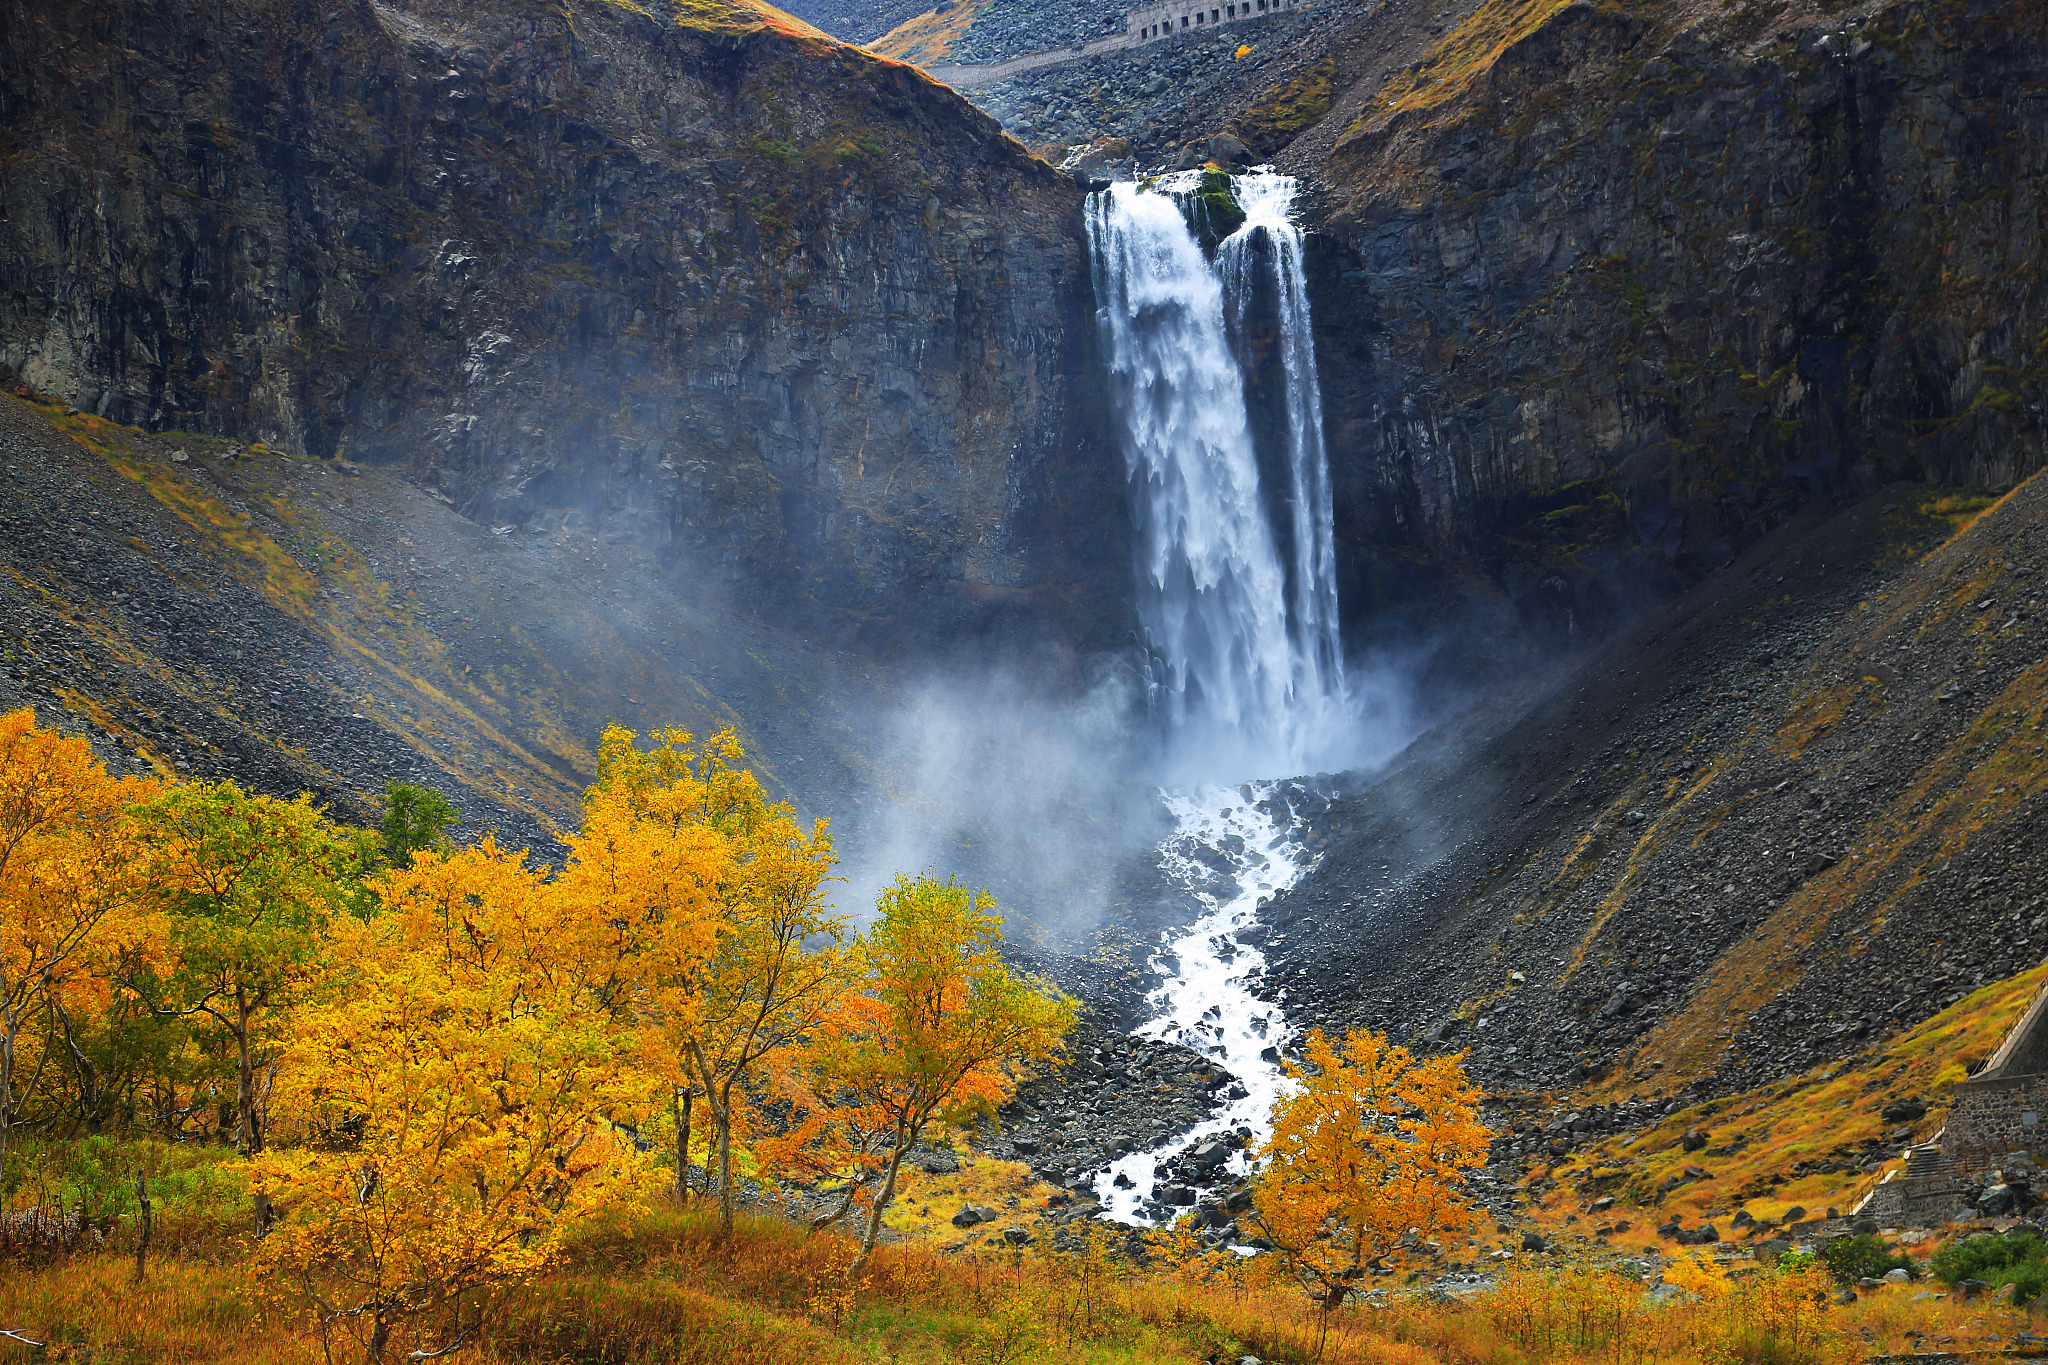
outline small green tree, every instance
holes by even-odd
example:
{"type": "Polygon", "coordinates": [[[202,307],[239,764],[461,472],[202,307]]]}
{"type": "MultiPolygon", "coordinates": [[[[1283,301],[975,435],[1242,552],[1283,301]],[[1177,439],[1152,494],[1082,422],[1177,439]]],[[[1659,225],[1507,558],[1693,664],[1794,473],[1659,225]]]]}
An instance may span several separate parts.
{"type": "Polygon", "coordinates": [[[1820,1252],[1820,1260],[1839,1282],[1851,1284],[1862,1278],[1880,1278],[1892,1269],[1905,1269],[1912,1278],[1918,1278],[1919,1268],[1910,1257],[1897,1251],[1873,1234],[1864,1233],[1846,1237],[1839,1237],[1827,1243],[1820,1252]]]}
{"type": "Polygon", "coordinates": [[[127,983],[160,1014],[209,1017],[229,1035],[236,1056],[237,1142],[248,1153],[262,1150],[263,1136],[258,1114],[258,1075],[286,1013],[320,977],[326,925],[358,872],[356,845],[304,796],[292,802],[245,792],[231,780],[171,787],[135,811],[153,862],[151,881],[160,891],[170,923],[176,966],[160,981],[135,976],[127,983]]]}
{"type": "Polygon", "coordinates": [[[434,789],[394,780],[386,786],[386,805],[378,829],[391,864],[401,868],[407,867],[416,853],[443,845],[449,829],[459,822],[459,812],[442,794],[434,789]]]}
{"type": "Polygon", "coordinates": [[[2048,1248],[2032,1233],[2015,1231],[2007,1235],[1983,1234],[1955,1243],[1934,1254],[1930,1267],[1937,1278],[1952,1288],[1969,1278],[1979,1280],[1996,1290],[2010,1284],[2015,1304],[2026,1304],[2048,1289],[2048,1248]]]}

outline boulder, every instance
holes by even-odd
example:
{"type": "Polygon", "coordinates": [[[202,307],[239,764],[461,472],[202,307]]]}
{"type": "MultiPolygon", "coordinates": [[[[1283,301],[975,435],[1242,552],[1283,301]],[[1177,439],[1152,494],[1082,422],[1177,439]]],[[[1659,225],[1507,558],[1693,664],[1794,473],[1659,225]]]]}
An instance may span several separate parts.
{"type": "Polygon", "coordinates": [[[1880,1118],[1884,1121],[1890,1123],[1912,1122],[1924,1116],[1928,1110],[1926,1104],[1913,1098],[1894,1102],[1885,1106],[1880,1112],[1880,1118]]]}
{"type": "MultiPolygon", "coordinates": [[[[957,1172],[960,1168],[957,1156],[952,1150],[944,1148],[933,1148],[920,1153],[917,1158],[917,1166],[927,1174],[948,1174],[957,1172]]],[[[1018,1150],[1022,1150],[1021,1143],[1018,1150]]]]}
{"type": "Polygon", "coordinates": [[[992,1210],[977,1207],[970,1204],[962,1207],[953,1217],[951,1221],[955,1227],[968,1228],[987,1222],[993,1221],[996,1215],[992,1210]]]}
{"type": "Polygon", "coordinates": [[[1522,1251],[1540,1253],[1547,1251],[1548,1245],[1547,1240],[1539,1233],[1533,1230],[1523,1232],[1521,1243],[1522,1251]]]}
{"type": "Polygon", "coordinates": [[[1903,1285],[1909,1283],[1911,1278],[1907,1270],[1903,1268],[1895,1268],[1886,1272],[1881,1278],[1886,1284],[1897,1285],[1903,1285]]]}
{"type": "Polygon", "coordinates": [[[1230,133],[1218,133],[1207,140],[1208,159],[1225,166],[1240,166],[1248,164],[1253,159],[1250,149],[1242,140],[1230,133]]]}
{"type": "Polygon", "coordinates": [[[1710,1140],[1710,1134],[1697,1129],[1687,1129],[1682,1137],[1681,1142],[1683,1150],[1689,1153],[1701,1150],[1707,1146],[1710,1140]]]}
{"type": "Polygon", "coordinates": [[[1114,181],[1133,179],[1136,162],[1131,144],[1123,138],[1100,137],[1084,146],[1076,148],[1061,166],[1083,190],[1099,189],[1114,181]]]}

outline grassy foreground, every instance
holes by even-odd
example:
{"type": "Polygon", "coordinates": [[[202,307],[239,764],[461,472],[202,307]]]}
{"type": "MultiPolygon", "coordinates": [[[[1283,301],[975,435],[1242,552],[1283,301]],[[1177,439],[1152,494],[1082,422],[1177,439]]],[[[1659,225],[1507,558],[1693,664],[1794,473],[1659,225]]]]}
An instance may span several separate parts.
{"type": "MultiPolygon", "coordinates": [[[[1818,1270],[1722,1272],[1682,1263],[1663,1277],[1683,1292],[1649,1295],[1644,1279],[1590,1264],[1515,1263],[1496,1287],[1465,1300],[1415,1296],[1338,1310],[1325,1327],[1313,1305],[1283,1286],[1261,1285],[1242,1267],[1135,1270],[1098,1253],[953,1255],[923,1243],[884,1244],[860,1283],[847,1280],[855,1244],[771,1218],[745,1218],[729,1245],[706,1214],[660,1210],[619,1220],[579,1240],[557,1270],[515,1291],[483,1339],[458,1357],[478,1365],[517,1362],[649,1362],[732,1365],[893,1361],[990,1365],[1080,1361],[1112,1365],[1238,1360],[1414,1365],[1430,1362],[1848,1362],[1886,1351],[2008,1343],[2031,1323],[2024,1311],[1927,1296],[1931,1283],[1880,1291],[1849,1307],[1832,1304],[1832,1286],[1818,1270]]],[[[0,1323],[48,1347],[0,1346],[0,1361],[202,1362],[297,1365],[328,1360],[319,1339],[242,1271],[244,1249],[233,1235],[189,1240],[135,1286],[132,1257],[109,1249],[0,1272],[0,1323]]],[[[335,1342],[334,1360],[354,1359],[346,1343],[335,1342]]]]}

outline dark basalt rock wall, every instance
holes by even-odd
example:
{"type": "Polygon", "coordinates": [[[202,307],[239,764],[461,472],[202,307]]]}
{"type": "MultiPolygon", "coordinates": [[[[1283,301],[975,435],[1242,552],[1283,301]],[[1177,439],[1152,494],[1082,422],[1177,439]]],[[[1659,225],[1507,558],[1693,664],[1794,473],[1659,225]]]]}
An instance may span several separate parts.
{"type": "Polygon", "coordinates": [[[1355,615],[1462,596],[1549,640],[1579,640],[1714,569],[1804,505],[1831,506],[1901,476],[2000,491],[2042,464],[2043,200],[2048,162],[2048,11],[2029,0],[1982,4],[1891,4],[1832,14],[1814,8],[1565,6],[1486,67],[1455,28],[1414,67],[1381,70],[1279,159],[1321,191],[1314,297],[1346,556],[1344,597],[1355,615]]]}
{"type": "Polygon", "coordinates": [[[23,0],[0,28],[0,361],[35,388],[119,421],[264,439],[289,450],[400,464],[477,520],[511,534],[587,524],[604,542],[654,545],[682,580],[832,631],[939,636],[983,633],[1018,615],[1113,639],[1127,572],[1115,452],[1090,446],[1076,396],[1088,303],[1078,192],[950,91],[762,7],[607,3],[130,0],[92,5],[23,0]]]}

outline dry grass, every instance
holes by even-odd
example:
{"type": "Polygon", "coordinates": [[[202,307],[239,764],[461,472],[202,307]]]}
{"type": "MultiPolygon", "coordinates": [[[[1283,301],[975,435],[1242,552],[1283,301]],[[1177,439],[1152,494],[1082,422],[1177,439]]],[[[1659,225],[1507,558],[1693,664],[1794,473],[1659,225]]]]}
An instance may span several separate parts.
{"type": "MultiPolygon", "coordinates": [[[[1845,1211],[1882,1178],[1889,1165],[1866,1172],[1795,1173],[1798,1164],[1825,1164],[1893,1129],[1878,1116],[1887,1103],[1913,1097],[1928,1103],[1930,1112],[1913,1126],[1915,1138],[1925,1138],[1940,1126],[1947,1096],[1970,1065],[1987,1057],[2048,978],[2048,964],[1984,987],[1891,1042],[1843,1062],[1826,1064],[1784,1081],[1680,1111],[1634,1138],[1589,1144],[1550,1172],[1560,1184],[1533,1211],[1538,1221],[1558,1231],[1590,1232],[1591,1200],[1612,1194],[1618,1203],[1606,1217],[1630,1219],[1627,1245],[1656,1245],[1655,1226],[1672,1217],[1690,1227],[1713,1216],[1728,1235],[1727,1215],[1745,1207],[1758,1219],[1775,1219],[1796,1205],[1817,1216],[1831,1205],[1845,1211]],[[1710,1134],[1708,1149],[1687,1154],[1680,1139],[1692,1127],[1710,1134]],[[1707,1171],[1705,1180],[1684,1177],[1689,1165],[1707,1171]],[[1682,1183],[1660,1195],[1664,1182],[1674,1176],[1682,1183]]],[[[1593,1098],[1616,1099],[1626,1087],[1617,1083],[1599,1091],[1593,1098]]]]}
{"type": "Polygon", "coordinates": [[[907,20],[869,45],[870,50],[880,55],[923,64],[935,63],[950,56],[953,44],[963,37],[975,18],[988,4],[990,0],[960,0],[945,14],[929,11],[907,20]]]}
{"type": "Polygon", "coordinates": [[[1573,0],[1485,0],[1463,21],[1446,35],[1419,64],[1390,80],[1364,118],[1367,127],[1377,131],[1401,113],[1429,111],[1456,99],[1518,42],[1539,30],[1549,19],[1573,0]]]}
{"type": "MultiPolygon", "coordinates": [[[[1887,1290],[1849,1308],[1833,1308],[1817,1275],[1696,1269],[1681,1281],[1699,1297],[1659,1304],[1642,1281],[1590,1263],[1523,1268],[1468,1302],[1400,1296],[1383,1305],[1349,1305],[1324,1320],[1300,1294],[1270,1279],[1271,1265],[1228,1258],[1222,1274],[1143,1272],[1096,1254],[949,1254],[920,1241],[885,1244],[861,1282],[848,1281],[852,1242],[773,1219],[743,1218],[734,1241],[722,1242],[708,1212],[666,1210],[619,1216],[579,1237],[554,1272],[516,1291],[465,1359],[476,1365],[538,1365],[559,1362],[773,1365],[887,1360],[923,1365],[1022,1365],[1085,1360],[1093,1365],[1173,1365],[1252,1354],[1266,1361],[1366,1365],[1532,1365],[1537,1362],[1762,1362],[1821,1365],[1916,1343],[1986,1344],[2029,1326],[2024,1313],[1887,1290]]],[[[298,1365],[324,1359],[318,1342],[245,1276],[237,1244],[216,1239],[182,1247],[136,1288],[130,1258],[119,1249],[38,1265],[16,1265],[0,1277],[0,1325],[69,1349],[69,1359],[298,1365]]]]}
{"type": "Polygon", "coordinates": [[[961,1168],[957,1173],[929,1174],[920,1170],[906,1171],[900,1180],[897,1199],[885,1216],[885,1226],[907,1239],[951,1245],[996,1244],[1003,1226],[1011,1222],[1026,1223],[1047,1209],[1055,1188],[1037,1179],[1027,1165],[976,1154],[963,1146],[960,1150],[961,1168]],[[953,1227],[950,1220],[967,1203],[996,1211],[997,1221],[964,1231],[953,1227]]]}

